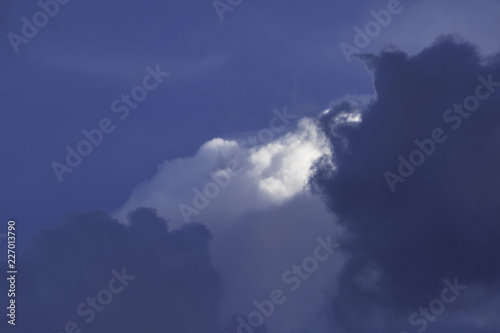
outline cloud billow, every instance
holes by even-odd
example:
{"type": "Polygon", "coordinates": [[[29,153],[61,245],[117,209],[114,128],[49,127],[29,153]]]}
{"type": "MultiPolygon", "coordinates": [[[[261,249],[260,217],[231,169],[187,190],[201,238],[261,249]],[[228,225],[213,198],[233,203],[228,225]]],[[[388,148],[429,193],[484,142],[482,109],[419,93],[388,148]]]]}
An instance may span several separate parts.
{"type": "Polygon", "coordinates": [[[211,236],[207,228],[200,224],[189,224],[177,230],[169,231],[165,220],[157,216],[155,210],[141,208],[129,214],[129,225],[122,224],[100,211],[69,216],[54,230],[43,232],[34,241],[32,246],[20,259],[18,281],[18,311],[16,332],[65,332],[65,326],[77,325],[75,332],[127,332],[221,332],[223,327],[219,321],[219,303],[222,296],[222,281],[218,273],[212,265],[209,253],[209,243],[211,236]],[[89,296],[107,304],[88,305],[89,296]]]}
{"type": "Polygon", "coordinates": [[[459,128],[451,128],[455,123],[444,119],[445,112],[474,93],[479,83],[478,76],[500,83],[500,62],[498,56],[483,60],[474,46],[450,37],[444,37],[416,56],[410,57],[399,51],[383,52],[379,55],[368,55],[363,57],[374,76],[376,99],[366,104],[362,111],[363,121],[356,126],[339,126],[336,122],[339,114],[360,113],[359,106],[347,100],[335,106],[321,117],[322,128],[334,148],[333,157],[317,163],[311,184],[322,196],[350,233],[348,247],[354,258],[343,273],[339,296],[333,303],[335,321],[345,328],[354,329],[358,332],[405,328],[384,323],[381,318],[396,315],[405,316],[438,295],[446,278],[458,277],[461,282],[492,291],[498,287],[500,269],[498,265],[500,224],[500,179],[497,174],[500,167],[500,87],[480,104],[479,108],[463,117],[459,128]],[[400,155],[408,159],[411,152],[418,148],[414,141],[428,139],[435,128],[441,128],[447,137],[446,143],[436,144],[435,151],[404,180],[396,185],[396,192],[391,192],[384,175],[387,170],[397,173],[400,155]]]}

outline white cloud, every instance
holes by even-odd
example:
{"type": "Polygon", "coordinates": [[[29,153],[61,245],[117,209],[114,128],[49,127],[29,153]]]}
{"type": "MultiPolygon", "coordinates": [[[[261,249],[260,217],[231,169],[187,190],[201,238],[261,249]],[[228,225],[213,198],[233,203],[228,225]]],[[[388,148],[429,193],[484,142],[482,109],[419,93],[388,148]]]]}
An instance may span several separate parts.
{"type": "MultiPolygon", "coordinates": [[[[254,300],[262,301],[274,288],[288,289],[281,280],[283,272],[293,264],[300,264],[305,257],[310,256],[317,237],[343,234],[342,228],[335,223],[335,216],[328,211],[321,199],[312,195],[306,187],[311,167],[316,159],[325,154],[331,154],[328,143],[316,126],[315,119],[303,118],[297,122],[297,128],[265,144],[255,146],[245,150],[238,141],[217,138],[203,144],[194,156],[167,161],[161,164],[153,177],[136,187],[127,202],[113,214],[123,222],[126,214],[137,207],[155,207],[160,215],[170,220],[170,226],[175,229],[184,223],[179,207],[180,202],[193,207],[194,188],[203,192],[206,185],[214,182],[212,175],[223,175],[231,171],[231,163],[236,162],[241,169],[232,176],[228,185],[221,187],[217,196],[210,198],[208,206],[192,218],[207,225],[214,237],[211,247],[214,263],[222,275],[226,290],[221,309],[224,323],[235,313],[246,314],[255,310],[252,304],[254,300]]],[[[305,281],[298,292],[288,293],[289,298],[265,323],[271,332],[286,332],[308,327],[315,327],[317,332],[326,331],[326,327],[318,318],[325,300],[324,291],[333,285],[332,275],[336,275],[345,259],[340,253],[331,257],[328,263],[319,268],[310,281],[305,281]]]]}
{"type": "Polygon", "coordinates": [[[151,180],[145,182],[134,189],[128,201],[114,214],[122,221],[126,221],[126,214],[137,207],[155,207],[161,215],[171,220],[172,225],[179,226],[184,220],[179,208],[182,203],[195,209],[200,213],[191,215],[189,219],[213,223],[222,213],[226,217],[234,218],[248,211],[281,204],[304,191],[313,161],[325,154],[331,154],[326,140],[318,130],[314,121],[309,118],[302,118],[298,123],[297,129],[282,136],[266,144],[255,146],[246,151],[236,141],[217,138],[203,144],[193,157],[177,159],[163,163],[151,180]],[[236,163],[241,169],[230,178],[229,186],[218,186],[218,192],[211,197],[206,197],[208,204],[206,208],[200,210],[193,202],[198,190],[204,194],[208,183],[214,183],[212,174],[221,175],[230,173],[232,163],[236,163]]]}

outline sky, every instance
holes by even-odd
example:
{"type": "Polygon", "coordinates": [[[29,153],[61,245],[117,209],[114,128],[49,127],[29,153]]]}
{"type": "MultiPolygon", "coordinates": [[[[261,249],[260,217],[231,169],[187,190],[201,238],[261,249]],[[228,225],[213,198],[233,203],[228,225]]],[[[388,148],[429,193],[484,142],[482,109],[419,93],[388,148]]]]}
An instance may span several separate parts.
{"type": "Polygon", "coordinates": [[[0,284],[1,332],[71,332],[344,333],[491,333],[500,331],[500,271],[498,267],[500,164],[500,44],[498,40],[500,3],[494,0],[460,0],[254,1],[242,0],[146,1],[134,3],[63,0],[18,1],[4,0],[0,5],[0,90],[0,180],[0,264],[5,278],[0,284]]]}

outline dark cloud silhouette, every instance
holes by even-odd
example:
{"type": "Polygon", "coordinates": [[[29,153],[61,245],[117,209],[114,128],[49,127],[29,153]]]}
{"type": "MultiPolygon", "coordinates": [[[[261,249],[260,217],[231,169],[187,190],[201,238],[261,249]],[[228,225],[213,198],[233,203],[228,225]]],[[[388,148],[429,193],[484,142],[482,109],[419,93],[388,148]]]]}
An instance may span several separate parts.
{"type": "MultiPolygon", "coordinates": [[[[326,160],[318,162],[311,183],[347,227],[350,235],[344,246],[353,253],[353,259],[343,273],[338,296],[332,304],[335,321],[350,332],[385,332],[389,329],[405,329],[397,325],[382,324],[382,318],[400,314],[403,318],[438,295],[443,286],[443,280],[458,277],[460,283],[480,286],[492,292],[498,287],[500,267],[497,263],[500,255],[500,178],[497,173],[500,168],[500,86],[496,83],[485,84],[479,76],[487,81],[500,82],[500,62],[498,56],[483,60],[474,46],[452,37],[443,37],[430,47],[412,58],[399,51],[384,52],[379,55],[366,55],[362,57],[373,72],[377,97],[363,110],[363,121],[357,126],[340,126],[336,124],[339,114],[356,112],[356,106],[347,100],[335,106],[319,122],[335,149],[334,170],[326,160]],[[399,156],[409,160],[413,151],[417,149],[416,139],[427,144],[422,154],[414,153],[413,162],[425,159],[408,178],[398,174],[399,156]],[[455,103],[460,104],[469,96],[475,94],[479,84],[485,86],[478,91],[484,97],[476,111],[456,113],[452,110],[455,103]],[[388,171],[401,178],[392,190],[384,174],[388,171]],[[444,142],[431,144],[428,140],[436,128],[441,129],[439,139],[447,138],[444,142]]],[[[412,170],[402,167],[403,174],[408,175],[412,170]]],[[[473,98],[465,101],[473,105],[473,98]]]]}
{"type": "Polygon", "coordinates": [[[85,214],[76,214],[66,218],[56,230],[42,232],[35,240],[31,248],[18,259],[18,308],[16,332],[65,332],[65,326],[74,322],[82,332],[221,332],[223,326],[219,324],[218,305],[222,295],[222,281],[211,263],[208,247],[211,236],[202,224],[189,224],[178,230],[169,231],[165,220],[158,218],[154,210],[141,208],[129,215],[130,225],[122,225],[105,213],[97,211],[85,214]],[[105,301],[94,306],[88,302],[88,297],[105,301]]]}

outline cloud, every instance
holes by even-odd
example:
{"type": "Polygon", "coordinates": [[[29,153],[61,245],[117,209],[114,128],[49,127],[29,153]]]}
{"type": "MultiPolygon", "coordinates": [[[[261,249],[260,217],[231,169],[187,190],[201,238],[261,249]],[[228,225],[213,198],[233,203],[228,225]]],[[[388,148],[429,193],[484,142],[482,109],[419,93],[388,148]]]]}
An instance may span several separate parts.
{"type": "Polygon", "coordinates": [[[342,244],[342,250],[303,283],[259,328],[263,332],[327,332],[333,328],[343,332],[379,332],[408,330],[408,315],[440,296],[444,279],[452,280],[456,277],[469,288],[429,329],[429,333],[455,330],[459,332],[485,332],[499,328],[493,313],[499,299],[497,292],[499,272],[494,266],[497,251],[498,185],[496,174],[500,160],[497,153],[500,91],[480,102],[480,108],[461,120],[459,128],[452,129],[457,120],[447,121],[442,117],[456,103],[461,103],[477,89],[480,77],[500,81],[500,57],[482,58],[474,46],[449,38],[444,38],[414,57],[395,50],[362,57],[373,74],[376,97],[350,96],[337,101],[317,119],[303,118],[288,132],[261,142],[216,138],[203,144],[193,157],[164,161],[152,177],[135,188],[125,203],[111,215],[100,212],[70,216],[56,229],[40,235],[24,258],[24,274],[20,276],[20,301],[27,304],[19,314],[34,320],[21,322],[28,331],[41,328],[55,331],[73,320],[85,327],[75,310],[81,302],[99,293],[121,269],[136,277],[89,325],[98,333],[121,324],[126,329],[172,329],[180,331],[234,332],[238,316],[245,317],[276,288],[284,288],[282,274],[310,254],[317,238],[329,235],[342,244]],[[400,155],[406,157],[418,147],[414,140],[426,141],[439,126],[449,138],[438,146],[412,174],[396,184],[398,191],[392,192],[384,175],[389,170],[396,174],[400,155]],[[181,203],[194,209],[187,224],[180,209],[181,203]]]}
{"type": "MultiPolygon", "coordinates": [[[[483,54],[493,54],[499,51],[498,43],[491,31],[497,31],[500,27],[500,23],[495,18],[500,8],[500,4],[494,0],[484,0],[481,7],[465,0],[444,0],[440,1],[401,1],[404,10],[400,15],[394,16],[388,26],[377,35],[363,52],[375,52],[387,46],[395,46],[399,49],[411,55],[416,55],[433,43],[435,39],[447,34],[459,35],[475,44],[483,54]]],[[[382,5],[389,2],[381,0],[380,4],[370,3],[363,12],[370,19],[374,19],[367,14],[372,10],[377,11],[383,8],[382,5]]]]}
{"type": "MultiPolygon", "coordinates": [[[[330,150],[328,143],[313,118],[301,118],[289,132],[275,135],[273,139],[261,140],[258,135],[236,140],[217,138],[204,143],[193,157],[166,161],[159,166],[156,174],[149,180],[136,187],[125,204],[113,215],[125,223],[126,212],[142,206],[155,208],[162,217],[170,220],[171,227],[176,228],[186,224],[178,206],[184,204],[194,208],[193,200],[196,191],[209,194],[208,187],[219,176],[231,174],[229,181],[222,181],[215,196],[207,196],[207,205],[196,214],[189,215],[190,219],[204,224],[214,236],[210,249],[214,262],[224,281],[225,291],[221,305],[222,322],[232,322],[237,314],[245,316],[255,310],[253,302],[268,299],[271,291],[277,288],[289,289],[281,281],[283,272],[309,255],[318,237],[333,235],[336,241],[344,232],[321,200],[310,193],[307,184],[314,162],[323,155],[329,156],[330,150]]],[[[318,333],[326,330],[326,319],[321,315],[325,300],[324,291],[329,286],[345,260],[344,255],[340,252],[331,258],[328,265],[322,265],[310,280],[304,282],[299,290],[290,295],[286,303],[279,306],[271,317],[266,319],[264,324],[270,332],[287,332],[314,328],[318,333]]]]}
{"type": "Polygon", "coordinates": [[[324,291],[329,286],[346,260],[340,250],[303,282],[298,291],[289,292],[290,285],[283,282],[283,273],[306,258],[317,245],[315,239],[333,236],[335,242],[344,231],[335,222],[335,216],[326,210],[324,203],[310,193],[307,184],[315,159],[330,154],[329,145],[312,118],[302,118],[292,130],[267,141],[248,144],[242,141],[217,138],[204,143],[193,157],[166,161],[159,166],[158,173],[135,189],[124,206],[111,215],[99,211],[68,216],[56,229],[41,233],[22,257],[23,271],[19,275],[18,328],[23,331],[62,332],[67,325],[75,325],[83,331],[102,332],[110,329],[128,331],[173,329],[177,332],[203,331],[208,332],[235,332],[238,316],[247,317],[255,308],[254,302],[262,302],[270,297],[271,290],[282,289],[288,298],[255,332],[286,332],[313,329],[318,332],[326,331],[326,318],[321,315],[325,300],[324,291]],[[185,223],[177,206],[183,202],[191,204],[194,187],[203,191],[205,185],[213,180],[212,175],[228,171],[231,160],[239,167],[217,197],[210,198],[210,204],[192,219],[203,223],[185,223]],[[120,293],[111,293],[118,273],[134,277],[120,293]],[[88,298],[105,299],[108,292],[114,299],[101,310],[92,308],[88,298]]]}
{"type": "Polygon", "coordinates": [[[112,331],[129,332],[164,332],[169,329],[178,332],[221,332],[218,309],[222,293],[222,280],[212,265],[208,249],[211,236],[206,227],[199,224],[191,224],[174,231],[168,231],[167,222],[150,209],[139,209],[129,215],[130,224],[126,226],[111,218],[106,213],[97,211],[84,214],[75,214],[65,219],[56,229],[41,233],[30,248],[20,259],[18,279],[17,312],[16,330],[20,332],[63,332],[70,321],[74,322],[83,332],[108,332],[112,331]],[[88,301],[88,297],[97,299],[97,304],[95,309],[88,301]],[[113,299],[107,305],[109,294],[113,299]]]}
{"type": "MultiPolygon", "coordinates": [[[[359,113],[359,105],[348,100],[335,106],[321,117],[322,128],[334,149],[332,156],[318,163],[311,183],[347,229],[350,236],[347,246],[353,256],[342,275],[338,295],[331,303],[331,315],[337,325],[349,331],[370,332],[404,329],[408,324],[408,315],[439,295],[443,280],[458,277],[463,284],[482,287],[498,296],[496,290],[500,276],[497,260],[500,246],[496,236],[500,232],[499,177],[500,157],[499,153],[500,91],[496,91],[480,103],[479,109],[462,118],[460,128],[451,128],[459,120],[447,121],[442,116],[456,103],[461,103],[476,91],[479,75],[486,79],[491,75],[496,82],[500,82],[500,63],[497,57],[483,59],[473,45],[448,37],[439,39],[435,44],[412,57],[398,51],[384,52],[377,56],[371,55],[363,57],[374,74],[376,99],[364,105],[361,122],[356,126],[338,126],[335,122],[341,113],[359,113]],[[414,141],[428,139],[435,128],[442,128],[448,141],[436,145],[435,151],[407,178],[392,193],[384,176],[385,171],[397,172],[399,154],[407,159],[417,147],[414,141]]],[[[474,304],[458,303],[452,306],[455,312],[462,307],[475,308],[474,304]]],[[[471,320],[464,324],[477,328],[476,323],[471,320]]],[[[452,324],[442,332],[457,328],[452,324]]],[[[485,302],[488,296],[474,302],[485,302]]]]}
{"type": "Polygon", "coordinates": [[[114,215],[124,221],[127,212],[137,207],[145,206],[157,208],[160,215],[172,220],[173,225],[186,222],[179,205],[184,204],[200,212],[189,215],[188,221],[198,221],[217,220],[213,217],[223,213],[233,218],[253,209],[261,209],[288,201],[305,189],[312,165],[317,158],[329,153],[329,148],[325,139],[318,130],[314,120],[310,118],[302,118],[298,123],[297,129],[265,143],[256,140],[254,144],[216,138],[204,143],[193,157],[166,161],[158,167],[158,172],[149,180],[136,187],[127,201],[114,215]],[[211,197],[208,183],[213,183],[218,174],[222,178],[229,177],[228,185],[217,185],[219,190],[211,197]],[[208,203],[206,208],[199,209],[194,202],[197,191],[204,193],[208,203]]]}

